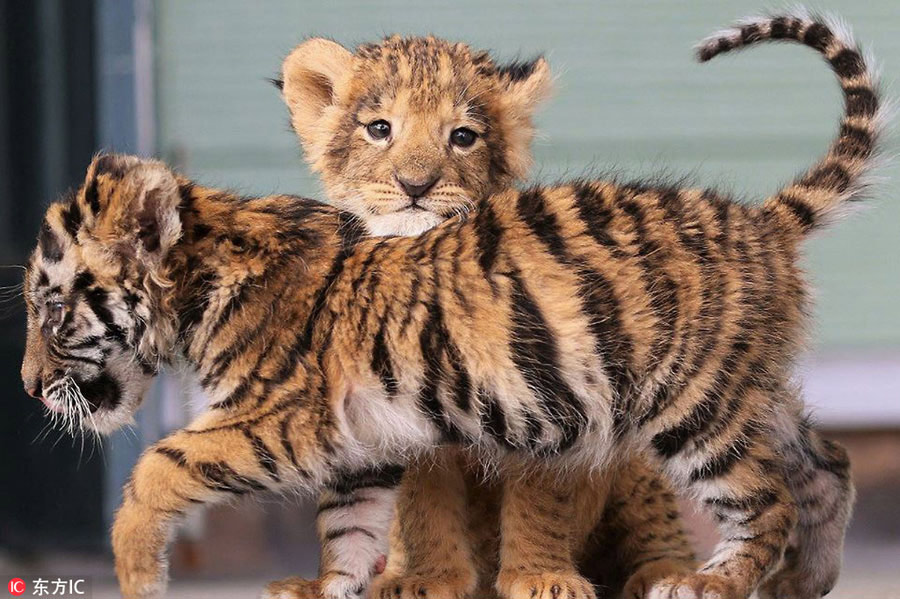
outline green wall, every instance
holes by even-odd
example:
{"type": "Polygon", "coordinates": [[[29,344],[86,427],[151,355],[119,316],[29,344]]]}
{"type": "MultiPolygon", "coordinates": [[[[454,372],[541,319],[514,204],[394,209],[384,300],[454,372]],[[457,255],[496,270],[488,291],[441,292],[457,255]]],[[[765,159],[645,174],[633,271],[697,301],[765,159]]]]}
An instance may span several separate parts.
{"type": "MultiPolygon", "coordinates": [[[[733,1],[527,2],[404,2],[322,1],[158,0],[157,5],[157,87],[158,141],[161,154],[203,181],[255,193],[282,191],[319,195],[319,186],[303,165],[278,94],[265,80],[277,74],[282,57],[305,36],[325,35],[350,46],[396,32],[407,34],[432,33],[492,50],[505,59],[545,52],[558,75],[558,91],[539,118],[536,177],[547,180],[614,168],[635,175],[667,172],[692,175],[699,184],[720,186],[751,198],[763,197],[817,158],[834,133],[841,106],[838,88],[829,70],[813,52],[801,47],[770,46],[698,66],[692,59],[692,43],[736,18],[764,10],[766,3],[733,1]]],[[[827,350],[900,349],[900,243],[900,169],[894,164],[882,173],[892,179],[879,188],[869,208],[809,243],[808,264],[817,292],[816,347],[827,350]]],[[[900,70],[900,6],[893,0],[855,1],[827,1],[826,8],[843,16],[883,63],[886,84],[895,81],[900,70]]],[[[888,151],[897,154],[897,139],[891,138],[888,151]]]]}

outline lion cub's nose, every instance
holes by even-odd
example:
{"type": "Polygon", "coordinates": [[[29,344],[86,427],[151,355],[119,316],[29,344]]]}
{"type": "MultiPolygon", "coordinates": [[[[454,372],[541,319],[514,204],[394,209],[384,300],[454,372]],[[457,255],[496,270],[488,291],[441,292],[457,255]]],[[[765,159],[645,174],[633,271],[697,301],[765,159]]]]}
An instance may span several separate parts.
{"type": "Polygon", "coordinates": [[[398,184],[405,193],[412,198],[418,198],[424,196],[437,182],[440,176],[432,176],[425,179],[416,180],[412,179],[405,179],[397,176],[396,180],[398,184]]]}

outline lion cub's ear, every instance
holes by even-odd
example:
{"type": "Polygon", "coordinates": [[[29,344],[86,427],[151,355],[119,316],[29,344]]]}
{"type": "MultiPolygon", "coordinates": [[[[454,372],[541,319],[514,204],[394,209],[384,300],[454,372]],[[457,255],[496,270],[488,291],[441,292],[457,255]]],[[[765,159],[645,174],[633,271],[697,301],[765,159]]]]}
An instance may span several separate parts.
{"type": "Polygon", "coordinates": [[[503,65],[498,70],[498,74],[507,92],[510,108],[518,109],[525,116],[531,116],[541,103],[550,96],[553,86],[553,78],[548,62],[541,56],[529,61],[518,61],[503,65]]]}
{"type": "Polygon", "coordinates": [[[532,163],[531,142],[534,136],[533,116],[541,104],[552,93],[553,79],[549,65],[542,56],[529,61],[509,63],[498,68],[499,82],[504,92],[500,95],[502,128],[506,141],[506,160],[513,178],[519,179],[525,177],[532,163]]]}
{"type": "Polygon", "coordinates": [[[282,93],[291,115],[292,126],[304,145],[308,147],[315,144],[315,135],[318,123],[326,108],[334,103],[336,86],[352,74],[353,54],[338,43],[322,38],[312,38],[298,45],[285,59],[282,65],[282,93]]]}

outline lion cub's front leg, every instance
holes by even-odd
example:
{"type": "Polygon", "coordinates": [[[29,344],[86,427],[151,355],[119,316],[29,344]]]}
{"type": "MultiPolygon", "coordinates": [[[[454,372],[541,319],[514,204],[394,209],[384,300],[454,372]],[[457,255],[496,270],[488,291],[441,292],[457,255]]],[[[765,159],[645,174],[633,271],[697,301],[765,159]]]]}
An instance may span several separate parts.
{"type": "Polygon", "coordinates": [[[505,599],[594,599],[596,595],[592,584],[578,573],[574,555],[576,504],[573,494],[576,485],[556,471],[535,469],[521,476],[508,474],[504,484],[501,512],[501,533],[500,568],[495,587],[505,599]]]}
{"type": "Polygon", "coordinates": [[[467,599],[475,589],[477,574],[468,537],[467,496],[466,483],[461,469],[457,450],[446,448],[437,451],[433,459],[425,459],[409,468],[401,485],[387,568],[383,575],[374,580],[369,596],[372,599],[467,599]]]}
{"type": "Polygon", "coordinates": [[[619,546],[613,548],[618,563],[625,567],[629,575],[621,594],[622,599],[643,599],[649,596],[654,584],[663,579],[694,574],[698,564],[693,549],[682,524],[677,501],[667,480],[642,459],[634,458],[623,465],[614,478],[603,519],[603,526],[614,531],[619,546]]]}

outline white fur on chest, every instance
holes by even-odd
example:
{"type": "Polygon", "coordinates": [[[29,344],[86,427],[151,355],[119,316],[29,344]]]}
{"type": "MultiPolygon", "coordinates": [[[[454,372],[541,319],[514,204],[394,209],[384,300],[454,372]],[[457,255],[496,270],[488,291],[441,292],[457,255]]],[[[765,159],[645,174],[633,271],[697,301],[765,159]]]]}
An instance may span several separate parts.
{"type": "MultiPolygon", "coordinates": [[[[387,462],[404,461],[446,442],[431,420],[420,408],[415,393],[399,393],[389,397],[380,385],[375,387],[356,387],[348,393],[343,406],[342,414],[346,430],[353,440],[358,455],[365,461],[373,460],[387,462]]],[[[601,469],[607,466],[612,456],[611,419],[607,409],[598,410],[588,410],[589,422],[581,437],[567,452],[551,460],[562,468],[575,467],[593,469],[601,469]]],[[[509,452],[483,431],[479,429],[471,438],[471,445],[488,463],[509,452]]],[[[505,396],[499,399],[507,407],[518,404],[516,397],[505,396]]],[[[473,415],[469,424],[477,428],[480,419],[473,415]]],[[[546,462],[546,457],[535,458],[546,462]]]]}
{"type": "Polygon", "coordinates": [[[413,396],[404,394],[388,397],[383,388],[379,387],[356,387],[348,393],[343,406],[343,412],[348,430],[362,451],[374,453],[373,457],[391,460],[420,452],[434,446],[438,441],[436,434],[428,425],[413,396]]]}

